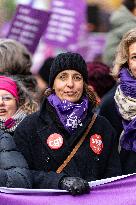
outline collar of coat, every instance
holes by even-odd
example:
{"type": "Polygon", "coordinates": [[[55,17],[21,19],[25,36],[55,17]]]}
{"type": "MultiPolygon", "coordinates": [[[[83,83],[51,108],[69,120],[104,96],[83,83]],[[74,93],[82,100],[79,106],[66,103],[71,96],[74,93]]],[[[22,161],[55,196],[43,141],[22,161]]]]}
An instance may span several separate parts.
{"type": "MultiPolygon", "coordinates": [[[[46,98],[45,98],[43,102],[39,113],[39,117],[44,121],[44,125],[47,124],[49,125],[49,129],[50,129],[56,125],[57,129],[61,131],[60,132],[64,133],[65,137],[69,139],[70,138],[72,138],[73,139],[69,141],[70,145],[72,142],[72,145],[74,141],[80,137],[82,137],[82,135],[85,131],[91,120],[93,115],[92,109],[93,107],[89,101],[89,103],[87,115],[83,122],[83,126],[79,127],[75,133],[71,136],[71,135],[64,127],[60,120],[54,107],[52,107],[46,98]]],[[[41,128],[42,130],[42,127],[41,128]]]]}
{"type": "MultiPolygon", "coordinates": [[[[59,119],[59,117],[58,117],[55,109],[48,103],[47,99],[44,99],[43,103],[39,112],[39,117],[36,123],[37,129],[37,133],[41,140],[42,140],[42,145],[43,143],[46,150],[47,151],[48,150],[49,155],[54,158],[54,166],[58,167],[58,164],[61,164],[64,160],[67,157],[83,135],[83,134],[87,128],[91,120],[93,115],[92,110],[92,105],[89,103],[87,116],[86,117],[83,122],[83,126],[77,129],[77,131],[72,135],[68,133],[68,131],[64,129],[63,125],[59,119]],[[47,140],[50,135],[52,134],[55,133],[59,134],[63,137],[64,145],[60,149],[53,151],[55,150],[50,149],[47,143],[47,140]],[[55,162],[56,160],[56,164],[55,162]]],[[[73,165],[74,167],[74,161],[72,160],[73,165]]],[[[68,172],[70,173],[70,169],[68,172]]],[[[76,170],[76,165],[75,168],[76,170]]]]}

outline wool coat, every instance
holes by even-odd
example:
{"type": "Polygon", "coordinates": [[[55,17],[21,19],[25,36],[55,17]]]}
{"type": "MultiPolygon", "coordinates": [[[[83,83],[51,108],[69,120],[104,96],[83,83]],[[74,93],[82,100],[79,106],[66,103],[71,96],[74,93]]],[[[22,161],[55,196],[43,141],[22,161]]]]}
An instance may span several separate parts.
{"type": "Polygon", "coordinates": [[[23,156],[20,152],[17,151],[16,146],[11,135],[1,130],[0,131],[0,186],[4,187],[8,187],[31,188],[31,175],[26,162],[23,156]]]}
{"type": "Polygon", "coordinates": [[[19,125],[15,130],[14,139],[16,143],[18,148],[22,153],[27,161],[30,169],[33,170],[33,188],[59,188],[59,183],[63,176],[71,176],[80,177],[88,181],[90,181],[114,176],[121,175],[121,169],[116,140],[115,132],[113,128],[109,122],[104,117],[98,116],[92,128],[89,132],[80,148],[68,164],[60,174],[56,173],[57,168],[60,166],[70,153],[84,133],[88,126],[93,116],[91,104],[89,102],[89,106],[87,115],[83,122],[83,126],[79,127],[75,132],[71,134],[65,129],[58,116],[54,107],[53,108],[45,98],[40,111],[32,114],[26,117],[19,125]],[[48,141],[50,136],[55,133],[61,135],[63,142],[62,146],[56,149],[52,149],[49,145],[48,141]],[[100,153],[97,153],[93,144],[96,136],[99,136],[101,147],[100,153]]]}
{"type": "Polygon", "coordinates": [[[114,128],[117,134],[117,138],[119,142],[120,135],[123,130],[122,120],[121,116],[118,111],[117,108],[114,98],[115,93],[117,86],[116,84],[108,93],[106,93],[101,102],[99,108],[99,114],[109,120],[109,121],[114,128]]]}
{"type": "Polygon", "coordinates": [[[136,152],[128,150],[126,150],[122,148],[120,152],[120,156],[122,169],[122,173],[126,175],[127,174],[131,174],[136,173],[136,152]]]}

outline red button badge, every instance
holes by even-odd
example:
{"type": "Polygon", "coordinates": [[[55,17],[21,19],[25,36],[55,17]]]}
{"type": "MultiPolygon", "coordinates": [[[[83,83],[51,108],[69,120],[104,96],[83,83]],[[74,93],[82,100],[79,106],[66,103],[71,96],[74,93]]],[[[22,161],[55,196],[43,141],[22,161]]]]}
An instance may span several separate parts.
{"type": "Polygon", "coordinates": [[[52,134],[48,137],[47,142],[48,146],[52,149],[58,149],[62,146],[63,142],[63,137],[59,134],[55,133],[53,134],[52,134]]]}
{"type": "Polygon", "coordinates": [[[90,147],[95,153],[99,155],[102,151],[103,147],[102,137],[100,135],[96,134],[95,134],[91,136],[90,139],[90,147]]]}

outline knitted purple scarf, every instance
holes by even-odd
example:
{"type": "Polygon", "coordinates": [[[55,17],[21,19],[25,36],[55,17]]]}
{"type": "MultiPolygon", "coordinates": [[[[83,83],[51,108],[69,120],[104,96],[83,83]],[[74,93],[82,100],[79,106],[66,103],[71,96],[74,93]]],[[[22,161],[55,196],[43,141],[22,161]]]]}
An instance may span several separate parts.
{"type": "Polygon", "coordinates": [[[54,94],[52,94],[47,98],[49,102],[56,110],[60,120],[64,126],[66,130],[67,130],[71,133],[72,133],[80,126],[82,126],[82,122],[85,117],[86,117],[88,106],[88,99],[87,97],[83,97],[80,103],[73,103],[66,100],[61,100],[54,94]]]}
{"type": "MultiPolygon", "coordinates": [[[[124,133],[123,133],[120,144],[121,144],[121,147],[127,150],[131,150],[136,152],[136,118],[132,119],[134,120],[129,121],[123,120],[124,133]]],[[[132,98],[136,98],[136,78],[133,76],[132,75],[127,68],[122,68],[120,72],[120,87],[125,96],[128,96],[132,98]]]]}
{"type": "Polygon", "coordinates": [[[125,96],[129,96],[133,98],[136,98],[136,78],[133,76],[132,75],[127,68],[122,68],[120,72],[120,85],[121,89],[123,92],[125,96]]]}

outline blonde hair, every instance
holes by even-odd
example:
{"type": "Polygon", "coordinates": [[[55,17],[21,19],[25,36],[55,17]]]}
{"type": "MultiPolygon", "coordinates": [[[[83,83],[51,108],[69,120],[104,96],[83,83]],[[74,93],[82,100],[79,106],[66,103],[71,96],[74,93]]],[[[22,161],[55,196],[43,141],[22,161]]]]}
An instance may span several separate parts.
{"type": "Polygon", "coordinates": [[[127,64],[129,57],[129,46],[134,43],[136,42],[136,28],[129,30],[128,32],[124,34],[122,40],[121,40],[116,52],[115,61],[113,69],[111,74],[112,74],[113,77],[118,78],[119,72],[121,68],[124,64],[127,64]]]}

